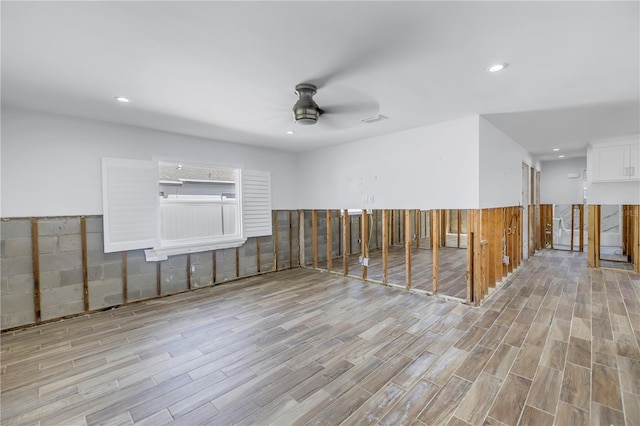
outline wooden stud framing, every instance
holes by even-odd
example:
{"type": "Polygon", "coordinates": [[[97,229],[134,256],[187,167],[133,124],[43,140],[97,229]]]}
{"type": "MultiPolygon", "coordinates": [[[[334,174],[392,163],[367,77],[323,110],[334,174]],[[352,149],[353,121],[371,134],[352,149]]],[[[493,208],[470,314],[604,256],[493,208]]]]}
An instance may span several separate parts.
{"type": "Polygon", "coordinates": [[[81,218],[80,216],[81,239],[82,261],[83,292],[83,297],[84,311],[86,312],[90,310],[89,303],[89,296],[88,273],[88,257],[87,238],[86,219],[83,215],[81,218]]]}
{"type": "Polygon", "coordinates": [[[235,272],[236,278],[239,278],[240,276],[240,271],[239,252],[239,247],[236,247],[235,250],[235,272]]]}
{"type": "Polygon", "coordinates": [[[575,209],[576,205],[572,203],[571,208],[571,226],[570,247],[570,251],[574,251],[574,238],[575,218],[575,209]]]}
{"type": "Polygon", "coordinates": [[[256,242],[256,260],[257,272],[259,273],[261,272],[261,268],[260,249],[260,237],[258,236],[255,238],[256,242]]]}
{"type": "Polygon", "coordinates": [[[384,209],[382,212],[382,256],[383,278],[383,283],[388,285],[388,260],[389,236],[389,210],[384,209]]]}
{"type": "Polygon", "coordinates": [[[439,233],[440,231],[440,238],[439,243],[440,247],[446,247],[447,227],[447,210],[439,210],[440,214],[439,222],[440,226],[439,233]]]}
{"type": "Polygon", "coordinates": [[[368,259],[368,217],[367,210],[363,208],[361,218],[361,255],[363,260],[362,267],[362,279],[365,280],[367,279],[367,275],[368,269],[367,265],[368,259]]]}
{"type": "Polygon", "coordinates": [[[304,266],[304,249],[305,245],[304,244],[303,225],[302,220],[303,214],[301,210],[297,210],[297,223],[298,231],[297,235],[298,239],[297,250],[298,266],[304,266]]]}
{"type": "Polygon", "coordinates": [[[459,208],[457,211],[457,248],[460,248],[461,244],[461,211],[459,208]]]}
{"type": "Polygon", "coordinates": [[[122,255],[122,273],[123,295],[123,303],[126,304],[128,303],[128,292],[127,269],[127,252],[123,250],[122,255]]]}
{"type": "Polygon", "coordinates": [[[374,210],[372,211],[373,219],[373,223],[375,242],[375,249],[379,248],[378,231],[379,233],[378,226],[378,210],[374,210]]]}
{"type": "Polygon", "coordinates": [[[585,205],[582,204],[578,205],[579,209],[579,228],[580,226],[579,235],[579,250],[580,252],[584,252],[584,206],[585,205]]]}
{"type": "Polygon", "coordinates": [[[600,250],[600,231],[601,227],[600,218],[600,205],[588,205],[588,212],[588,267],[592,268],[596,268],[600,267],[600,258],[599,254],[600,250]]]}
{"type": "Polygon", "coordinates": [[[349,210],[345,209],[343,211],[343,229],[342,229],[344,245],[343,256],[343,273],[345,276],[349,274],[349,263],[350,241],[350,221],[348,211],[349,210]]]}
{"type": "Polygon", "coordinates": [[[440,210],[431,210],[431,219],[432,223],[431,226],[433,239],[431,240],[432,244],[433,265],[432,269],[433,281],[433,293],[436,294],[438,293],[438,279],[439,257],[439,246],[440,238],[439,234],[440,228],[440,210]]]}
{"type": "Polygon", "coordinates": [[[187,286],[188,290],[192,290],[191,275],[191,254],[187,252],[186,259],[186,266],[187,282],[187,286]]]}
{"type": "Polygon", "coordinates": [[[288,212],[289,232],[289,268],[293,268],[293,240],[292,236],[293,228],[293,213],[291,210],[288,212]]]}
{"type": "Polygon", "coordinates": [[[217,266],[217,257],[216,250],[213,250],[212,253],[212,283],[216,284],[216,280],[217,270],[216,272],[217,266]]]}
{"type": "Polygon", "coordinates": [[[480,227],[480,220],[481,210],[470,211],[472,220],[468,220],[467,226],[471,225],[473,229],[472,235],[472,241],[467,244],[473,246],[473,287],[474,301],[476,305],[479,305],[483,297],[482,290],[483,286],[482,279],[482,268],[481,245],[481,241],[479,229],[480,227]]]}
{"type": "Polygon", "coordinates": [[[326,218],[327,226],[326,224],[327,232],[327,271],[332,271],[332,259],[333,255],[332,248],[333,243],[332,239],[333,235],[333,218],[331,210],[326,210],[326,218]]]}
{"type": "Polygon", "coordinates": [[[318,269],[318,240],[317,229],[318,231],[317,222],[317,210],[311,210],[312,218],[312,265],[314,269],[318,269]]]}
{"type": "Polygon", "coordinates": [[[40,279],[39,256],[38,222],[38,218],[31,218],[31,232],[32,254],[32,263],[34,286],[34,306],[36,323],[40,323],[42,319],[41,316],[41,300],[40,279]]]}
{"type": "Polygon", "coordinates": [[[412,237],[411,232],[411,228],[412,224],[411,219],[411,210],[404,210],[404,235],[405,257],[406,279],[406,287],[409,291],[412,287],[412,273],[411,250],[411,241],[412,237]]]}
{"type": "Polygon", "coordinates": [[[420,245],[421,233],[421,212],[418,208],[415,211],[415,225],[416,245],[416,249],[418,249],[420,245]]]}
{"type": "Polygon", "coordinates": [[[277,272],[278,268],[278,248],[279,250],[278,243],[278,217],[277,219],[278,212],[273,210],[273,223],[272,227],[273,231],[272,240],[273,238],[273,263],[272,270],[277,272]]]}
{"type": "Polygon", "coordinates": [[[634,272],[640,274],[640,205],[636,205],[632,206],[629,206],[629,217],[631,225],[632,230],[630,230],[632,233],[631,244],[629,245],[633,248],[632,251],[634,253],[630,253],[633,264],[633,268],[634,272]]]}
{"type": "Polygon", "coordinates": [[[161,262],[157,262],[156,265],[156,292],[157,296],[161,296],[161,262]]]}

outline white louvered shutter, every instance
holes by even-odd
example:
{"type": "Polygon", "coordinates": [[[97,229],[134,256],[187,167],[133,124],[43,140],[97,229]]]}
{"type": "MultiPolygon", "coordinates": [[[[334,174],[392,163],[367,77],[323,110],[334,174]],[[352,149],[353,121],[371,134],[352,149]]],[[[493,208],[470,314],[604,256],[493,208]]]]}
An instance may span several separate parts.
{"type": "Polygon", "coordinates": [[[271,205],[270,172],[249,170],[241,170],[242,192],[242,208],[243,230],[243,238],[272,235],[271,205]]]}
{"type": "Polygon", "coordinates": [[[104,252],[111,252],[148,248],[158,246],[158,210],[157,206],[158,190],[158,184],[155,167],[152,161],[107,158],[103,158],[102,165],[103,212],[104,232],[104,252]]]}

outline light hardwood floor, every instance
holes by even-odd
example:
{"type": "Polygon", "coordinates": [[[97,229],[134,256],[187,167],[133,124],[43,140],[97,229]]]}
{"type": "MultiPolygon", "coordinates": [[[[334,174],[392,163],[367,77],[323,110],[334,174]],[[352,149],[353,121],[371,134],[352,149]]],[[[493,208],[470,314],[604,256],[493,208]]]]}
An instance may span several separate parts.
{"type": "Polygon", "coordinates": [[[635,425],[640,423],[640,275],[623,271],[587,270],[584,254],[545,250],[528,261],[479,308],[307,269],[284,271],[1,335],[1,419],[3,425],[144,424],[277,425],[304,424],[458,425],[479,424],[635,425]]]}

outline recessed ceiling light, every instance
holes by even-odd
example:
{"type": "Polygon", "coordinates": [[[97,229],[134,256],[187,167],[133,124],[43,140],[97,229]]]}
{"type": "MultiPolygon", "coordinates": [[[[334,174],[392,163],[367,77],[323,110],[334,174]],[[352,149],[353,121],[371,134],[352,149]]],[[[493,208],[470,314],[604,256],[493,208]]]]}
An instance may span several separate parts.
{"type": "Polygon", "coordinates": [[[128,98],[120,96],[119,96],[115,98],[118,102],[124,103],[128,103],[131,101],[128,98]]]}
{"type": "Polygon", "coordinates": [[[492,65],[487,69],[488,71],[493,73],[501,71],[505,68],[506,68],[507,64],[505,63],[499,63],[501,64],[496,64],[492,65]]]}
{"type": "Polygon", "coordinates": [[[289,131],[286,131],[286,135],[287,134],[291,135],[295,133],[295,132],[291,130],[287,130],[289,131]]]}
{"type": "Polygon", "coordinates": [[[553,152],[556,152],[560,150],[559,148],[555,148],[554,147],[553,152]]]}
{"type": "Polygon", "coordinates": [[[559,155],[558,158],[563,158],[566,156],[564,155],[559,155]]]}

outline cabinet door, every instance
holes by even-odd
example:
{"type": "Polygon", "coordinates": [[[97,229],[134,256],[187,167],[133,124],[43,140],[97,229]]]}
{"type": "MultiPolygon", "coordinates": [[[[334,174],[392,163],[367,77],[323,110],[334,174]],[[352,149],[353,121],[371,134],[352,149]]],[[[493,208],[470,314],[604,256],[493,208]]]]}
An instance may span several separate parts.
{"type": "Polygon", "coordinates": [[[605,181],[611,181],[628,180],[628,145],[619,145],[617,146],[598,147],[593,149],[593,158],[592,167],[594,167],[592,182],[605,181]]]}
{"type": "Polygon", "coordinates": [[[630,146],[629,154],[630,159],[629,166],[630,166],[628,175],[631,180],[640,180],[640,144],[634,144],[630,146]]]}

